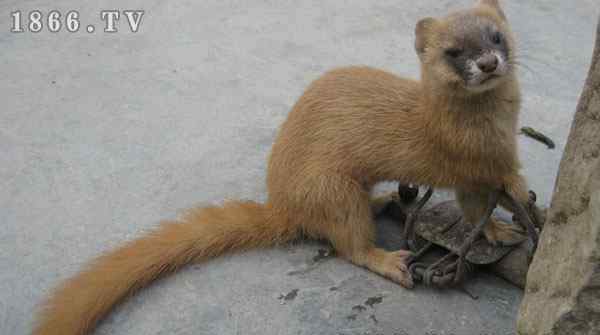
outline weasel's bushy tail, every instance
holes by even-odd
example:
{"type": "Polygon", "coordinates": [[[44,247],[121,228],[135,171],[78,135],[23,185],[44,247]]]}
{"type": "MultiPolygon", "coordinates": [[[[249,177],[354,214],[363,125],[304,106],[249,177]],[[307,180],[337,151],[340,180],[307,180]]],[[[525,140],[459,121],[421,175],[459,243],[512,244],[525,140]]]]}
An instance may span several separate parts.
{"type": "Polygon", "coordinates": [[[80,273],[69,279],[56,289],[46,303],[33,332],[34,335],[82,335],[92,330],[98,321],[104,317],[117,303],[159,277],[175,271],[179,268],[191,262],[202,261],[229,251],[270,246],[296,238],[296,231],[290,227],[283,217],[281,221],[268,206],[252,202],[229,201],[220,207],[206,207],[188,211],[180,220],[162,223],[161,227],[144,237],[128,242],[123,246],[98,258],[90,264],[80,273]]]}

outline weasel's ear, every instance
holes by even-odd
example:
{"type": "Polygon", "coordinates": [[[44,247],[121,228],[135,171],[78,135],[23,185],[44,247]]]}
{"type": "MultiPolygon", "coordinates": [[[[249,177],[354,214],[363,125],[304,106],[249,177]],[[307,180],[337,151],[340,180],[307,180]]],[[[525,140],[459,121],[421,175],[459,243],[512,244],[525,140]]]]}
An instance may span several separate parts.
{"type": "Polygon", "coordinates": [[[436,19],[429,17],[422,19],[417,23],[415,30],[416,39],[415,40],[415,49],[420,58],[425,52],[427,45],[434,27],[437,22],[436,19]]]}
{"type": "Polygon", "coordinates": [[[502,9],[498,0],[479,0],[478,4],[484,6],[490,7],[494,9],[500,17],[504,20],[506,20],[506,17],[502,9]]]}

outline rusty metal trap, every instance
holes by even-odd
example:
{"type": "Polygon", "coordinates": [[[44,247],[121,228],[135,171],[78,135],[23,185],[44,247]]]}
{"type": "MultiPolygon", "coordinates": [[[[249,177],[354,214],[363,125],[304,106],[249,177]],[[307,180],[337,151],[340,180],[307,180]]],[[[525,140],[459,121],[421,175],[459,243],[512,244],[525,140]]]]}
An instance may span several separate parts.
{"type": "Polygon", "coordinates": [[[461,212],[455,201],[443,202],[425,210],[423,208],[434,192],[430,187],[419,200],[417,187],[400,185],[398,191],[398,200],[391,203],[386,211],[394,218],[404,222],[405,249],[410,249],[414,253],[409,262],[409,268],[414,282],[441,288],[461,285],[477,267],[496,263],[519,245],[508,246],[498,245],[493,245],[484,238],[482,233],[501,197],[514,211],[513,224],[519,224],[528,235],[523,237],[523,241],[530,239],[533,245],[529,260],[537,247],[538,237],[536,226],[540,227],[539,217],[531,212],[535,208],[536,194],[530,191],[530,200],[526,207],[516,202],[512,197],[502,190],[490,193],[485,216],[475,225],[467,223],[462,219],[461,212]]]}

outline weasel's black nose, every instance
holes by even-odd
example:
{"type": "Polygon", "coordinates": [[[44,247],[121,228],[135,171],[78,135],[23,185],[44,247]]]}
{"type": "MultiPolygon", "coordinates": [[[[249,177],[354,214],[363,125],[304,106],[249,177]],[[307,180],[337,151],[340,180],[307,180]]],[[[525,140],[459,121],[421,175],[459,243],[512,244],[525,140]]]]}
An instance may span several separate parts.
{"type": "Polygon", "coordinates": [[[489,73],[493,72],[497,69],[498,65],[498,59],[496,55],[492,54],[485,54],[476,61],[476,63],[478,67],[482,72],[489,73]]]}

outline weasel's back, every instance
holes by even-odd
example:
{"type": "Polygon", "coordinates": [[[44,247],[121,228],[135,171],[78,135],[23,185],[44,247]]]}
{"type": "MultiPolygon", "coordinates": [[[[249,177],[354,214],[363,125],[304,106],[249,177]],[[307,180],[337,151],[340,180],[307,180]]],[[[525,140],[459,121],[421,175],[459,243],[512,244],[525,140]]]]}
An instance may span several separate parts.
{"type": "Polygon", "coordinates": [[[276,180],[286,180],[287,184],[296,175],[306,175],[305,171],[341,171],[355,168],[356,162],[366,162],[373,153],[373,147],[389,144],[390,136],[410,136],[402,133],[413,131],[405,125],[418,114],[421,86],[418,81],[403,78],[382,70],[364,66],[335,69],[326,73],[311,84],[294,106],[280,130],[272,149],[268,176],[270,188],[276,187],[276,180]]]}
{"type": "Polygon", "coordinates": [[[318,103],[341,109],[350,107],[355,108],[375,108],[408,110],[415,105],[418,98],[420,85],[418,81],[401,77],[382,70],[366,66],[354,66],[336,69],[326,73],[311,84],[296,104],[292,113],[296,110],[305,107],[312,107],[312,102],[318,103]]]}

